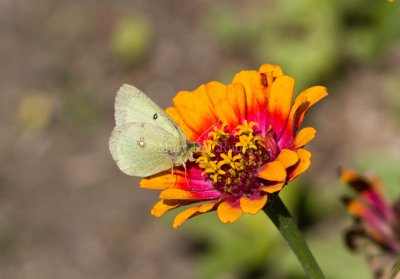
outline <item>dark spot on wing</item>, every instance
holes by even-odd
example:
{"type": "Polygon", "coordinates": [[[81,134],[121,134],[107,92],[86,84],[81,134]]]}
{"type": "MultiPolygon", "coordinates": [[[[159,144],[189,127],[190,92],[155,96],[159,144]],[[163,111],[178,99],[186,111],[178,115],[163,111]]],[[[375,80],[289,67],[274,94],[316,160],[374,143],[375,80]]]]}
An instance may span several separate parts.
{"type": "Polygon", "coordinates": [[[158,114],[156,112],[153,116],[153,118],[155,121],[158,117],[158,114]]]}

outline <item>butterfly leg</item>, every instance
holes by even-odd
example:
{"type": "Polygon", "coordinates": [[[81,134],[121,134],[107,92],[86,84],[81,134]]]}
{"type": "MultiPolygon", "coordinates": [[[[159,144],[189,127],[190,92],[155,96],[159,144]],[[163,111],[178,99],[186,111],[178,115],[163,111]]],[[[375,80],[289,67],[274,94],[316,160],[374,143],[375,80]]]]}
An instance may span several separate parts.
{"type": "Polygon", "coordinates": [[[185,178],[186,182],[190,189],[190,185],[187,178],[187,169],[186,164],[184,161],[183,165],[185,172],[185,178]]]}
{"type": "Polygon", "coordinates": [[[197,160],[194,158],[192,153],[191,153],[188,159],[190,162],[193,162],[197,160]]]}

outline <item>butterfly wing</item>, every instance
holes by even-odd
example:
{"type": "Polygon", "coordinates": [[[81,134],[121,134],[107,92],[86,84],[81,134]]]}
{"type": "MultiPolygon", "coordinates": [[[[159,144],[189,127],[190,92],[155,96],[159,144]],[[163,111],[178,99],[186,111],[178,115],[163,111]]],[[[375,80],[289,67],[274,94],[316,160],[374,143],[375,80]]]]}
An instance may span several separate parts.
{"type": "Polygon", "coordinates": [[[146,122],[133,122],[124,124],[115,127],[109,141],[109,147],[113,157],[121,171],[129,175],[144,177],[152,175],[172,168],[174,164],[173,152],[177,151],[181,148],[181,144],[176,136],[163,129],[158,126],[153,125],[146,122]]]}
{"type": "Polygon", "coordinates": [[[158,126],[172,135],[180,139],[181,142],[186,142],[186,137],[180,127],[155,103],[141,91],[135,87],[124,83],[117,92],[115,104],[115,116],[116,126],[124,125],[124,124],[132,122],[143,122],[158,126]]]}

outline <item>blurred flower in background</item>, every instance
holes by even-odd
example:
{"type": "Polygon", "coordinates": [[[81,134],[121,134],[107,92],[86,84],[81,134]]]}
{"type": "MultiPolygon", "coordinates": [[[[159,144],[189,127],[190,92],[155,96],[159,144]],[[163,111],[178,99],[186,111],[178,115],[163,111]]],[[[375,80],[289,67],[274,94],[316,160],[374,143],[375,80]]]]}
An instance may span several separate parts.
{"type": "Polygon", "coordinates": [[[26,97],[22,100],[18,109],[17,116],[19,126],[24,130],[33,131],[38,131],[42,130],[48,126],[51,120],[51,116],[54,109],[52,105],[51,100],[48,95],[41,92],[33,92],[26,95],[26,97]]]}
{"type": "Polygon", "coordinates": [[[384,196],[384,190],[378,178],[363,176],[351,170],[342,170],[341,175],[342,181],[349,185],[356,193],[356,196],[345,196],[343,200],[347,208],[348,213],[354,218],[355,222],[346,233],[346,241],[350,249],[354,251],[360,251],[366,254],[370,266],[373,271],[376,278],[387,278],[385,274],[391,271],[396,256],[400,255],[400,198],[391,205],[384,196]]]}
{"type": "Polygon", "coordinates": [[[111,41],[111,46],[112,52],[121,64],[128,66],[133,66],[138,64],[145,56],[151,45],[152,30],[148,19],[142,16],[136,16],[127,16],[119,18],[115,24],[111,41]]]}
{"type": "Polygon", "coordinates": [[[264,63],[258,71],[242,71],[235,75],[231,84],[226,85],[216,82],[211,82],[201,86],[192,92],[183,91],[178,93],[174,100],[175,107],[166,110],[182,128],[189,140],[202,142],[202,147],[195,163],[189,164],[186,171],[182,169],[174,174],[166,174],[142,180],[141,188],[161,189],[160,200],[152,209],[152,214],[158,217],[172,209],[194,203],[199,204],[183,211],[176,217],[173,226],[177,227],[191,217],[217,209],[219,219],[224,223],[232,223],[245,213],[255,214],[265,206],[270,196],[278,193],[289,182],[308,169],[310,163],[311,153],[303,147],[315,137],[316,130],[310,126],[298,131],[308,109],[328,94],[324,86],[314,86],[300,93],[292,106],[292,99],[294,87],[294,79],[284,75],[280,67],[264,63]],[[211,126],[214,130],[207,133],[211,126]]]}

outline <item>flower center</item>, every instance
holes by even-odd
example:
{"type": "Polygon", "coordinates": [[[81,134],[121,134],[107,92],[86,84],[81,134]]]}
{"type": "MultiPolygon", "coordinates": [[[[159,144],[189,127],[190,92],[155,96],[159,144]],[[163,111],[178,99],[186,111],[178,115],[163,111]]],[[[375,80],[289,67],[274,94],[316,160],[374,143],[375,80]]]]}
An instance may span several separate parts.
{"type": "Polygon", "coordinates": [[[200,156],[196,161],[203,170],[203,175],[211,180],[216,189],[224,193],[237,196],[250,195],[256,191],[262,184],[256,176],[259,168],[272,159],[276,154],[276,144],[271,133],[267,133],[267,137],[262,137],[256,129],[257,123],[253,122],[248,123],[245,119],[242,125],[238,125],[232,133],[226,132],[226,124],[219,128],[215,127],[213,131],[208,134],[208,139],[203,141],[203,148],[200,156]]]}

